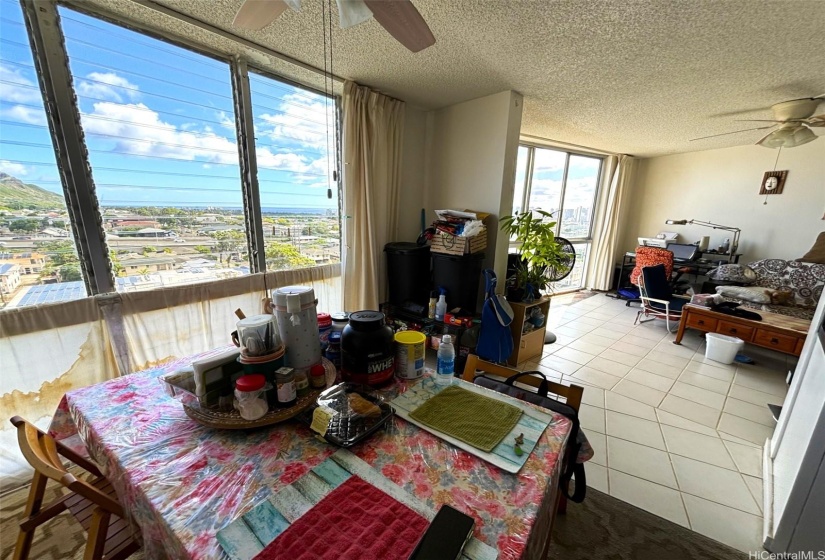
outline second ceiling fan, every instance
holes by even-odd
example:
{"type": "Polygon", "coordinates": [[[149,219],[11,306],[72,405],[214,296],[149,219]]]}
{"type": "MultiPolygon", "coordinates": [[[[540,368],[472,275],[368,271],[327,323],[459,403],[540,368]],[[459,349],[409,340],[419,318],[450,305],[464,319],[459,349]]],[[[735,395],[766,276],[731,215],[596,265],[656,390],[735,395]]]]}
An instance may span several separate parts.
{"type": "MultiPolygon", "coordinates": [[[[342,28],[348,28],[373,18],[393,37],[412,52],[418,52],[434,44],[435,38],[426,22],[410,0],[336,0],[339,12],[339,20],[342,28]]],[[[289,8],[297,12],[301,10],[301,0],[245,0],[236,14],[232,25],[241,28],[251,30],[260,30],[270,24],[289,8]]]]}
{"type": "Polygon", "coordinates": [[[818,138],[811,128],[825,127],[825,114],[813,115],[825,96],[824,94],[816,97],[791,100],[771,105],[774,119],[748,119],[741,122],[751,122],[774,123],[774,124],[693,139],[691,141],[701,140],[726,135],[757,130],[774,129],[755,143],[768,148],[791,148],[805,144],[818,138]]]}

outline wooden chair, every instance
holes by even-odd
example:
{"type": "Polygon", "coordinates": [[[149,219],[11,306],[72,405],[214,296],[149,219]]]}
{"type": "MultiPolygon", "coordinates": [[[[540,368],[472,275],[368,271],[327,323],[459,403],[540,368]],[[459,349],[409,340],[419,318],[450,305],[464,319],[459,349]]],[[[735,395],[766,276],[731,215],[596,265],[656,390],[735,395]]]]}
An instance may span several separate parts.
{"type": "MultiPolygon", "coordinates": [[[[474,354],[469,354],[462,375],[462,379],[472,383],[474,378],[478,371],[505,379],[521,371],[482,360],[474,354]]],[[[565,398],[566,403],[578,413],[580,408],[584,388],[575,384],[568,386],[548,380],[548,392],[565,398]]],[[[523,376],[516,382],[538,388],[544,379],[536,376],[523,376]]],[[[567,499],[563,492],[559,492],[557,511],[561,514],[566,513],[567,499]]]]}
{"type": "Polygon", "coordinates": [[[28,558],[35,529],[67,508],[89,534],[85,550],[84,560],[123,560],[141,547],[133,538],[131,529],[124,517],[124,512],[110,483],[93,463],[73,451],[19,416],[14,416],[11,421],[18,431],[19,446],[25,458],[35,470],[14,554],[14,560],[24,560],[28,558]],[[42,503],[48,479],[57,481],[72,492],[44,507],[42,503]],[[91,473],[95,478],[88,482],[77,478],[66,470],[60,459],[61,455],[91,473]]]}

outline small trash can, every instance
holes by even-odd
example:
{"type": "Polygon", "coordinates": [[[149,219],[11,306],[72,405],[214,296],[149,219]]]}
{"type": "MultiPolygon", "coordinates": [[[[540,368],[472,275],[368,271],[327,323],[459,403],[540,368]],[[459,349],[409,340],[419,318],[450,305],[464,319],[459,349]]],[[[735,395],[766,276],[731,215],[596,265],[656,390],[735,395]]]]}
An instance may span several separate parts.
{"type": "Polygon", "coordinates": [[[743,349],[744,345],[744,341],[738,338],[709,332],[706,336],[706,347],[705,358],[725,364],[732,364],[737,353],[743,349]]]}

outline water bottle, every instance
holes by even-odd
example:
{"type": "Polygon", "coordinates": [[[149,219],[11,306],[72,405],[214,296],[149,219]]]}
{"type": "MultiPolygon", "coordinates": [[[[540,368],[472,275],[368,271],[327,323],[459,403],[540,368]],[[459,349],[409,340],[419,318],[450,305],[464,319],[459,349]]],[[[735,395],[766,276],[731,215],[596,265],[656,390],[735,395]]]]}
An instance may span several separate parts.
{"type": "Polygon", "coordinates": [[[443,385],[451,384],[454,376],[455,356],[455,349],[452,343],[452,335],[444,335],[438,349],[437,356],[437,367],[436,384],[443,385]]]}

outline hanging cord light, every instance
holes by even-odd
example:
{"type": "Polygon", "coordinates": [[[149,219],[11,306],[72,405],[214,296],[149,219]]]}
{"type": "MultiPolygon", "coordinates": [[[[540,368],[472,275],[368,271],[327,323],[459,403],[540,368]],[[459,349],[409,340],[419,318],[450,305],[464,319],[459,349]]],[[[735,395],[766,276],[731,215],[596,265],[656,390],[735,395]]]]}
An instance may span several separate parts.
{"type": "MultiPolygon", "coordinates": [[[[332,11],[331,0],[322,1],[322,26],[324,53],[324,88],[325,100],[324,105],[325,111],[326,133],[327,178],[328,184],[327,195],[328,199],[332,199],[332,183],[330,180],[330,131],[329,114],[330,110],[329,103],[334,83],[332,76],[332,66],[333,62],[332,51],[332,11]],[[328,71],[327,58],[329,56],[329,69],[328,71]],[[329,43],[329,50],[327,50],[327,43],[329,43]]],[[[334,170],[331,177],[333,181],[336,179],[334,170]]]]}
{"type": "MultiPolygon", "coordinates": [[[[780,156],[782,148],[782,146],[780,146],[777,153],[777,158],[776,158],[773,171],[775,172],[777,168],[778,162],[778,160],[780,156]]],[[[763,205],[767,205],[768,195],[771,193],[766,190],[765,199],[763,203],[763,205]]]]}

